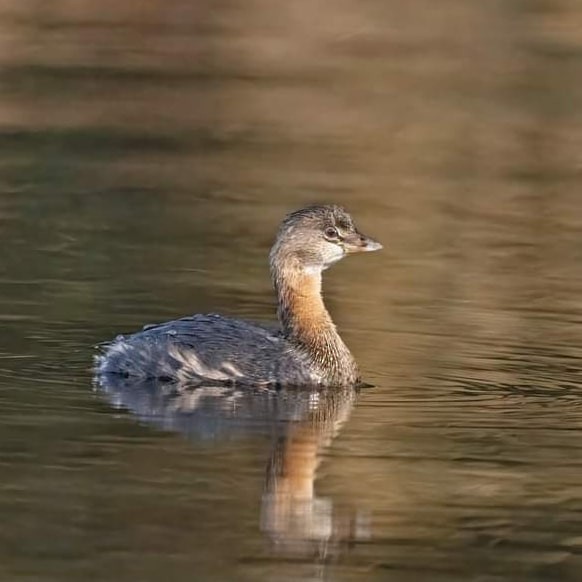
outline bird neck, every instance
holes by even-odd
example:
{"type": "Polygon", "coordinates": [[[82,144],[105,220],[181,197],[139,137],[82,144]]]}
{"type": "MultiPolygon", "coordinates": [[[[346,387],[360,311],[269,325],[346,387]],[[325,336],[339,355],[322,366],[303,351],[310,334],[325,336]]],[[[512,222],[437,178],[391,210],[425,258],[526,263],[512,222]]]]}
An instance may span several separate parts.
{"type": "Polygon", "coordinates": [[[322,269],[305,267],[292,257],[282,261],[271,260],[272,277],[277,296],[279,319],[285,338],[307,353],[313,363],[322,373],[329,383],[352,383],[358,380],[358,371],[353,357],[338,333],[330,315],[325,306],[322,296],[322,269]]]}

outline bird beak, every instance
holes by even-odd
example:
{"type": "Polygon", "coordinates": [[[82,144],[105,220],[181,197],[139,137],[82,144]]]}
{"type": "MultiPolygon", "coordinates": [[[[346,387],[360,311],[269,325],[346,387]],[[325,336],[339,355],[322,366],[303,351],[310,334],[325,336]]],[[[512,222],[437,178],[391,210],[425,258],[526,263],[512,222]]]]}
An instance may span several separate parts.
{"type": "Polygon", "coordinates": [[[344,248],[347,253],[367,252],[381,250],[384,246],[379,242],[358,232],[356,232],[345,237],[343,241],[344,248]]]}

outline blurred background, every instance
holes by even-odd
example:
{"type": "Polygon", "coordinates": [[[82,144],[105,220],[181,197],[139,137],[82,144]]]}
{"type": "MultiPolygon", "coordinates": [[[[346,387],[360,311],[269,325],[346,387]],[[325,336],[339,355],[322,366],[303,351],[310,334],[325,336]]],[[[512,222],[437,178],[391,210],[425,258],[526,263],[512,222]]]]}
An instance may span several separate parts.
{"type": "Polygon", "coordinates": [[[582,7],[573,0],[410,1],[136,0],[132,2],[75,0],[0,0],[0,580],[300,580],[491,581],[582,580],[582,192],[582,7]],[[355,394],[321,395],[315,414],[310,396],[245,395],[235,413],[236,394],[206,391],[201,414],[196,394],[182,402],[148,392],[139,402],[94,391],[90,371],[95,344],[146,324],[204,310],[257,319],[273,319],[275,307],[265,258],[283,214],[314,201],[346,205],[363,231],[383,241],[384,252],[346,261],[325,274],[326,302],[371,387],[355,394]]]}

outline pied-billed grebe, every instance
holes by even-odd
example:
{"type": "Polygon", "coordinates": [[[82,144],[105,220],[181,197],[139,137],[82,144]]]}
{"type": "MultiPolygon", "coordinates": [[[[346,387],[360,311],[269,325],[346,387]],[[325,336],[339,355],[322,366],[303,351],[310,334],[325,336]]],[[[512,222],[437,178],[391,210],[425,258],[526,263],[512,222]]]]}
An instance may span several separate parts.
{"type": "Polygon", "coordinates": [[[200,383],[205,382],[229,382],[258,385],[351,385],[359,382],[359,373],[355,360],[339,335],[321,296],[322,271],[348,254],[382,249],[380,243],[358,232],[349,214],[343,208],[333,205],[319,205],[301,209],[290,214],[283,220],[270,254],[271,275],[277,296],[280,328],[275,330],[254,323],[213,314],[205,315],[200,314],[156,325],[147,326],[141,331],[126,337],[120,336],[106,348],[105,353],[97,358],[97,375],[117,374],[129,378],[200,383]]]}

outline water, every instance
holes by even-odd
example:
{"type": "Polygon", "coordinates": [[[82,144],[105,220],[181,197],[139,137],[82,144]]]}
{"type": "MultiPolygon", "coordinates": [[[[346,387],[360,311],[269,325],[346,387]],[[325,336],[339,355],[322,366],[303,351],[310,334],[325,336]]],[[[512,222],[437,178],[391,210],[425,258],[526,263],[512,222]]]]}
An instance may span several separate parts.
{"type": "Polygon", "coordinates": [[[579,7],[569,2],[375,2],[220,2],[44,3],[5,1],[0,6],[0,380],[0,580],[215,580],[576,581],[582,579],[582,245],[581,152],[582,42],[579,7]],[[346,204],[363,230],[384,242],[385,251],[344,261],[329,271],[324,284],[328,305],[371,386],[356,393],[194,393],[178,399],[158,392],[107,396],[92,389],[90,368],[94,344],[145,324],[203,310],[266,320],[275,312],[265,260],[277,224],[284,213],[314,200],[346,204]]]}

